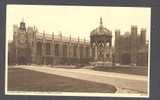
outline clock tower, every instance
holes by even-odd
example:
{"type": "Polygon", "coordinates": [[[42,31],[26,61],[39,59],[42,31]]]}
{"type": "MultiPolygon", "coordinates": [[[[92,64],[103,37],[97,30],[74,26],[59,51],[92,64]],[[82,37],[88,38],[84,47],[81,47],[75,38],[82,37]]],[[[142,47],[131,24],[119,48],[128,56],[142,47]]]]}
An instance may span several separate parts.
{"type": "Polygon", "coordinates": [[[15,53],[16,57],[16,63],[19,64],[28,64],[29,62],[29,58],[30,60],[29,55],[30,55],[29,50],[30,52],[28,42],[28,37],[27,39],[28,35],[27,37],[26,25],[23,19],[20,23],[19,27],[14,25],[13,29],[14,27],[14,38],[13,40],[15,45],[16,51],[16,55],[15,53]]]}
{"type": "Polygon", "coordinates": [[[18,32],[18,38],[17,36],[18,40],[18,46],[21,48],[26,48],[27,46],[27,36],[25,22],[23,20],[21,23],[20,21],[20,26],[18,32]]]}

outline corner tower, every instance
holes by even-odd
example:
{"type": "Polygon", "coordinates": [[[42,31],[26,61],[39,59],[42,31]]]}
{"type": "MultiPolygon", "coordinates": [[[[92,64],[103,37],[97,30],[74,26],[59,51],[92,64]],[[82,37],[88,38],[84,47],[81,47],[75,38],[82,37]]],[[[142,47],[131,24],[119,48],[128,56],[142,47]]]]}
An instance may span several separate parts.
{"type": "Polygon", "coordinates": [[[14,32],[13,35],[14,33],[14,38],[13,40],[15,48],[15,54],[16,64],[28,64],[30,59],[30,51],[28,45],[28,38],[26,29],[26,25],[24,21],[25,20],[22,20],[19,25],[18,27],[18,25],[14,25],[13,28],[14,32]]]}

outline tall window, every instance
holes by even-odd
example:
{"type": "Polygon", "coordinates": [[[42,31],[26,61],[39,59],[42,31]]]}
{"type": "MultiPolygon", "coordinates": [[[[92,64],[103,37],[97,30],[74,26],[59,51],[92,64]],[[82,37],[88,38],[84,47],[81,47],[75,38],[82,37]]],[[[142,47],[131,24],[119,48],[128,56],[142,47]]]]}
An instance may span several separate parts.
{"type": "Polygon", "coordinates": [[[46,43],[46,50],[45,48],[46,55],[50,55],[51,53],[51,43],[46,43]]]}
{"type": "Polygon", "coordinates": [[[67,45],[63,45],[63,56],[66,57],[67,57],[67,45]]]}
{"type": "Polygon", "coordinates": [[[55,44],[55,56],[59,56],[59,44],[55,44]]]}
{"type": "Polygon", "coordinates": [[[77,47],[78,46],[74,46],[73,50],[73,54],[75,58],[77,55],[77,49],[76,51],[77,47]]]}
{"type": "Polygon", "coordinates": [[[36,50],[37,48],[36,52],[37,50],[37,55],[41,55],[42,53],[42,43],[41,42],[37,42],[36,45],[36,50]]]}
{"type": "Polygon", "coordinates": [[[80,58],[84,57],[83,56],[83,47],[81,45],[80,50],[80,58]]]}

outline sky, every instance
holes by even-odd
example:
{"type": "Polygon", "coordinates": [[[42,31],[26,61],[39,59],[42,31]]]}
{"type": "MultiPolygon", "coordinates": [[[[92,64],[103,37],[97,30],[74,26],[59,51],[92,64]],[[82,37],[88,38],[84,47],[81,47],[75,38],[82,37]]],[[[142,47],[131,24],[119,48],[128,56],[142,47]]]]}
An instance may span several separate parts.
{"type": "Polygon", "coordinates": [[[89,39],[90,33],[91,31],[99,26],[100,21],[100,17],[102,17],[104,27],[105,27],[111,31],[114,39],[114,33],[116,29],[120,29],[122,35],[126,32],[130,32],[131,26],[132,25],[137,25],[138,29],[139,32],[141,28],[146,28],[147,32],[147,39],[148,41],[150,36],[151,14],[151,8],[143,7],[123,7],[93,6],[70,6],[42,5],[13,5],[9,4],[11,5],[7,5],[6,26],[7,39],[12,41],[13,35],[13,25],[15,24],[19,25],[19,24],[23,19],[26,23],[26,26],[36,26],[41,33],[44,32],[50,35],[53,31],[55,35],[56,34],[62,33],[62,35],[67,36],[71,35],[72,37],[77,38],[78,36],[82,39],[87,38],[85,39],[89,39]]]}

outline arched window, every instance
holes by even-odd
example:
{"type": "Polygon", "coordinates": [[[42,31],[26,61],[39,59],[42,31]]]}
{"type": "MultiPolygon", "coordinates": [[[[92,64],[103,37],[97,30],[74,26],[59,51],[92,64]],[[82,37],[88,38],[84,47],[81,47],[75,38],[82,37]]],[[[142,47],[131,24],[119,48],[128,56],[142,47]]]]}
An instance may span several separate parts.
{"type": "Polygon", "coordinates": [[[67,57],[67,45],[63,45],[63,56],[66,57],[67,57]]]}
{"type": "Polygon", "coordinates": [[[55,56],[59,56],[59,44],[55,44],[55,56]]]}
{"type": "Polygon", "coordinates": [[[83,48],[84,47],[80,46],[80,58],[84,57],[83,56],[83,48]]]}
{"type": "Polygon", "coordinates": [[[46,55],[50,55],[51,53],[51,43],[46,43],[45,47],[46,46],[45,50],[46,54],[46,55]]]}
{"type": "Polygon", "coordinates": [[[37,42],[36,45],[37,56],[38,55],[42,55],[42,43],[41,42],[37,42]]]}
{"type": "Polygon", "coordinates": [[[77,46],[74,46],[73,49],[73,54],[75,58],[77,55],[77,46]]]}

